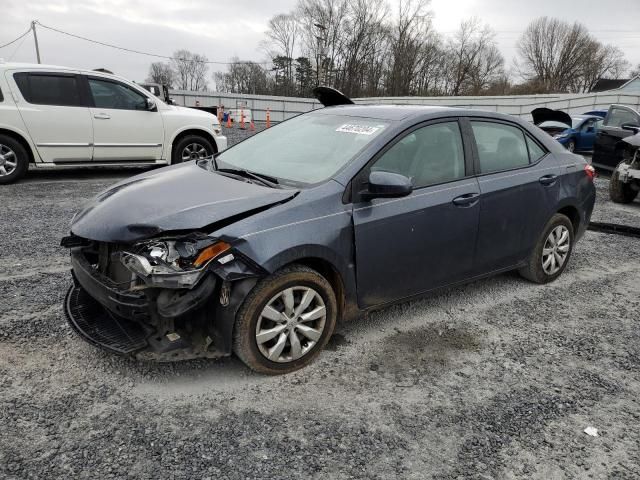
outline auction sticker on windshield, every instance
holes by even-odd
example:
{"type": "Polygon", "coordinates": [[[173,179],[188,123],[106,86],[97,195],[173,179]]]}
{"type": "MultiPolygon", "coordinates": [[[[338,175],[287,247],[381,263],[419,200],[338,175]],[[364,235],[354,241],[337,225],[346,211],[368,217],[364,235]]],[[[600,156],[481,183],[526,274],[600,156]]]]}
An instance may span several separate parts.
{"type": "Polygon", "coordinates": [[[371,135],[373,134],[382,128],[382,126],[374,126],[376,127],[362,125],[352,124],[345,124],[336,129],[337,132],[358,134],[365,135],[371,135]]]}

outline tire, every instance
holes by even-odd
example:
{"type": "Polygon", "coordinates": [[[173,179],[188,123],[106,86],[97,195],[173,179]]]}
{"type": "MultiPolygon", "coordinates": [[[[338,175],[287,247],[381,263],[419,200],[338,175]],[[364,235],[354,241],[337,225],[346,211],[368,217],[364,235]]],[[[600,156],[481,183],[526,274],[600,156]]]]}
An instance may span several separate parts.
{"type": "Polygon", "coordinates": [[[576,145],[574,140],[571,140],[567,143],[566,148],[569,152],[574,153],[576,145]]]}
{"type": "Polygon", "coordinates": [[[23,145],[10,136],[0,134],[0,184],[7,184],[15,182],[24,176],[27,172],[29,164],[29,156],[23,145]]]}
{"type": "Polygon", "coordinates": [[[210,156],[215,153],[215,149],[210,140],[202,136],[196,135],[187,135],[174,144],[172,152],[172,164],[177,164],[210,156]],[[187,151],[191,152],[190,156],[186,158],[187,151]]]}
{"type": "Polygon", "coordinates": [[[533,282],[541,284],[549,283],[557,278],[562,274],[570,259],[575,239],[573,225],[567,216],[558,213],[553,216],[546,225],[528,260],[528,264],[519,270],[520,275],[533,282]],[[558,233],[564,234],[566,231],[568,238],[568,243],[562,242],[557,242],[559,245],[555,252],[550,254],[554,257],[552,262],[556,267],[558,262],[557,258],[560,257],[563,259],[559,268],[556,270],[549,265],[546,266],[542,263],[549,259],[549,254],[544,252],[552,248],[551,235],[553,231],[554,237],[558,241],[558,233]],[[565,244],[567,248],[564,250],[565,244]]]}
{"type": "Polygon", "coordinates": [[[623,182],[619,180],[619,171],[617,166],[610,178],[609,191],[610,198],[614,203],[627,204],[632,202],[638,196],[638,191],[633,189],[631,185],[623,182]]]}
{"type": "Polygon", "coordinates": [[[302,265],[292,265],[276,272],[272,275],[260,281],[247,296],[236,317],[234,332],[234,352],[248,367],[257,372],[272,375],[288,373],[299,369],[311,363],[319,354],[333,333],[337,318],[337,303],[335,294],[329,282],[316,271],[302,265]],[[301,316],[313,312],[321,312],[324,305],[324,317],[309,321],[295,322],[296,316],[288,314],[284,301],[284,291],[293,292],[289,312],[296,311],[307,294],[313,299],[309,306],[300,311],[301,316]],[[291,339],[296,336],[301,356],[295,357],[291,339]],[[272,308],[268,313],[273,320],[263,316],[268,306],[272,308]],[[258,335],[261,331],[263,335],[263,342],[259,342],[258,335]],[[315,340],[311,340],[305,336],[312,333],[315,340]],[[273,359],[266,358],[270,351],[274,355],[273,359]],[[301,328],[305,328],[306,334],[301,334],[301,328]],[[271,336],[277,328],[277,333],[271,336]],[[278,351],[280,343],[282,348],[278,351]]]}

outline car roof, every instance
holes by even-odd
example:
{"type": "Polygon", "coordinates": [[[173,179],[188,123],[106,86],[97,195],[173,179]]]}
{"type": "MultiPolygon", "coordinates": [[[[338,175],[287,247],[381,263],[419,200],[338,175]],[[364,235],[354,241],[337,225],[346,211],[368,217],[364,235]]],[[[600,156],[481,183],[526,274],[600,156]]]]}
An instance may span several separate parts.
{"type": "Polygon", "coordinates": [[[125,79],[117,74],[101,71],[92,70],[84,68],[77,68],[64,66],[43,64],[24,63],[14,62],[6,62],[4,63],[0,62],[0,70],[13,70],[17,69],[34,70],[62,71],[79,72],[83,74],[89,74],[99,76],[122,78],[125,79]]]}
{"type": "MultiPolygon", "coordinates": [[[[452,107],[436,106],[408,105],[373,105],[358,104],[354,105],[343,105],[327,107],[313,111],[317,113],[331,115],[339,115],[396,121],[418,116],[424,116],[430,114],[434,116],[444,116],[448,114],[455,115],[464,115],[471,112],[480,112],[476,110],[452,107]]],[[[484,112],[497,117],[501,115],[494,112],[484,112]]]]}

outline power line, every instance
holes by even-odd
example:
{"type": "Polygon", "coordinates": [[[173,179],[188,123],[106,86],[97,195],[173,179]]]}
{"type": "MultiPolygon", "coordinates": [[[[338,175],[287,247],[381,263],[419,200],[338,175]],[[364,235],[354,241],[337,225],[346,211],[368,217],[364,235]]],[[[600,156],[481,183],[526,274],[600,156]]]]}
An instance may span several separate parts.
{"type": "Polygon", "coordinates": [[[32,28],[30,26],[29,29],[21,35],[13,40],[5,44],[1,45],[0,44],[0,48],[3,48],[8,46],[16,42],[24,37],[31,32],[32,28]]]}
{"type": "Polygon", "coordinates": [[[192,61],[198,63],[221,65],[252,64],[257,64],[266,65],[272,62],[262,62],[242,61],[232,62],[210,61],[198,61],[151,53],[111,44],[95,40],[85,37],[60,30],[43,24],[36,20],[35,23],[44,28],[52,31],[78,39],[108,47],[132,53],[164,59],[186,61],[192,61]]]}

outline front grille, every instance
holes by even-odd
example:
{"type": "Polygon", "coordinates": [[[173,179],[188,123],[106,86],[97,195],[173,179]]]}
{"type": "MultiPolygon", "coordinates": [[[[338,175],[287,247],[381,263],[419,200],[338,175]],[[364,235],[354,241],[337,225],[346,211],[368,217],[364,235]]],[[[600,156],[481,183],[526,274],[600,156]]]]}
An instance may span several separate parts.
{"type": "Polygon", "coordinates": [[[131,354],[147,346],[146,333],[143,327],[139,324],[119,318],[113,315],[104,308],[80,287],[74,286],[69,290],[66,300],[66,308],[67,318],[71,326],[82,336],[90,342],[107,350],[120,354],[131,354]]]}

